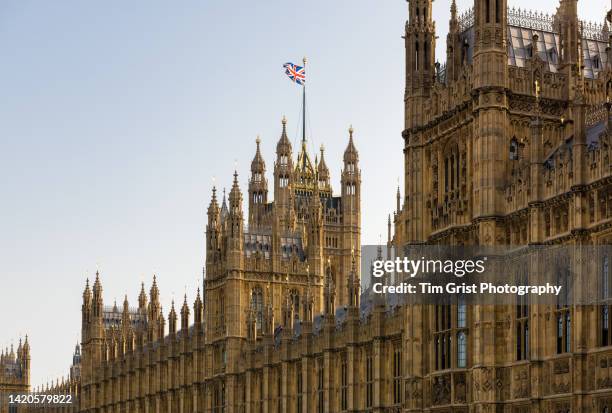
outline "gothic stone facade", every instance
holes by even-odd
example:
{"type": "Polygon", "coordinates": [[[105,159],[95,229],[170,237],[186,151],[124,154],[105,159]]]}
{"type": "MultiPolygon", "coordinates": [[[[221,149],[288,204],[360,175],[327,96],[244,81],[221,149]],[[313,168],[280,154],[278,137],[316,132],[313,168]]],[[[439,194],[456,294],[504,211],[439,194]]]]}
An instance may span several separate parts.
{"type": "MultiPolygon", "coordinates": [[[[409,0],[409,15],[405,35],[406,59],[405,122],[404,132],[405,180],[403,201],[398,190],[397,210],[389,223],[389,242],[400,252],[421,244],[500,246],[519,251],[529,245],[603,245],[611,243],[612,196],[610,152],[610,101],[612,97],[611,40],[607,21],[602,25],[582,23],[578,18],[578,0],[561,0],[553,17],[509,8],[506,0],[474,0],[473,9],[459,17],[453,0],[444,67],[434,62],[436,36],[430,0],[409,0]]],[[[406,411],[537,412],[607,412],[612,408],[611,351],[609,316],[608,257],[590,266],[601,273],[600,282],[581,286],[602,301],[600,305],[527,305],[522,300],[513,305],[426,305],[405,309],[403,344],[406,411]]],[[[540,262],[540,268],[564,269],[558,263],[540,262]]]]}
{"type": "Polygon", "coordinates": [[[0,350],[0,413],[16,413],[24,410],[18,410],[16,406],[8,406],[8,398],[10,394],[21,394],[28,393],[30,389],[30,347],[27,336],[23,344],[20,338],[16,353],[12,345],[10,349],[0,350]]]}
{"type": "MultiPolygon", "coordinates": [[[[258,150],[253,162],[246,231],[241,192],[235,179],[227,204],[218,205],[215,193],[208,212],[206,267],[203,301],[198,294],[191,309],[184,301],[178,326],[174,306],[168,317],[168,335],[155,281],[148,296],[142,290],[137,309],[103,307],[101,281],[85,289],[83,304],[83,352],[78,411],[97,413],[124,412],[414,412],[608,412],[612,405],[612,355],[607,280],[584,287],[603,292],[601,305],[531,306],[521,301],[512,306],[420,305],[386,306],[381,301],[368,302],[360,297],[358,268],[360,177],[352,138],[345,154],[341,197],[332,197],[323,157],[313,166],[304,148],[294,163],[284,125],[274,168],[274,203],[268,202],[264,163],[258,150]]],[[[503,245],[520,248],[530,244],[559,245],[607,244],[610,236],[611,200],[609,126],[612,77],[608,27],[582,24],[577,17],[578,0],[562,0],[553,18],[509,9],[505,0],[475,0],[473,10],[460,17],[453,1],[445,67],[435,63],[435,26],[432,20],[432,0],[409,0],[409,18],[405,28],[406,78],[404,146],[405,170],[404,199],[399,194],[393,220],[389,219],[389,245],[399,252],[412,245],[433,244],[470,245],[503,245]]],[[[608,277],[607,258],[599,268],[608,277]]]]}

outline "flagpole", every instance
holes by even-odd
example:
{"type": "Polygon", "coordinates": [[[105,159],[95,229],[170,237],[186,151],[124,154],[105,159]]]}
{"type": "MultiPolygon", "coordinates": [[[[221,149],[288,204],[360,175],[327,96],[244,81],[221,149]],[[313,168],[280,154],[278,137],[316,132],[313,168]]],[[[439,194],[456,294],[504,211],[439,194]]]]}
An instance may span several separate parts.
{"type": "MultiPolygon", "coordinates": [[[[306,132],[305,134],[306,126],[306,122],[305,118],[306,114],[305,110],[306,100],[305,89],[306,83],[305,85],[305,80],[304,78],[303,87],[303,132],[302,141],[305,146],[306,138],[306,132]]],[[[307,60],[305,56],[303,59],[304,73],[305,75],[305,68],[307,60]]]]}

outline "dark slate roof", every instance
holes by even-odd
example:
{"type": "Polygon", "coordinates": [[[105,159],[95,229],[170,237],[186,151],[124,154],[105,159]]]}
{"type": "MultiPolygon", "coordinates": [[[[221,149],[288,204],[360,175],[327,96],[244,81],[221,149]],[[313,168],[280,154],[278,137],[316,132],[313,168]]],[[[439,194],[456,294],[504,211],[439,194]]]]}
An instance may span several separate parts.
{"type": "MultiPolygon", "coordinates": [[[[508,8],[508,65],[525,68],[527,59],[536,53],[542,61],[548,64],[548,69],[552,72],[557,72],[560,44],[559,34],[554,31],[553,16],[518,9],[508,8]],[[539,36],[534,48],[533,41],[533,35],[539,36]]],[[[583,35],[582,42],[584,69],[584,75],[588,78],[595,78],[597,74],[608,61],[606,50],[607,44],[607,33],[602,25],[583,22],[583,35]]],[[[473,11],[469,11],[461,17],[460,23],[462,30],[460,37],[467,46],[467,62],[472,63],[474,43],[474,28],[473,11]]]]}
{"type": "Polygon", "coordinates": [[[606,130],[606,124],[605,120],[595,124],[587,128],[586,135],[586,140],[589,148],[594,148],[598,146],[599,138],[606,130]]]}

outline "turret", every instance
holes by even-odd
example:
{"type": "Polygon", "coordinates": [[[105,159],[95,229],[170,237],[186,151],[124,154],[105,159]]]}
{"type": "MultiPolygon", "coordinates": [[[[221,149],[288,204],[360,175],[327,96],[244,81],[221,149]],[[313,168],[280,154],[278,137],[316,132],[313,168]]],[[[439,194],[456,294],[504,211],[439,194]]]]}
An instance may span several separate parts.
{"type": "Polygon", "coordinates": [[[168,316],[169,334],[173,337],[175,336],[177,329],[177,315],[175,309],[174,300],[172,300],[171,309],[168,316]]]}
{"type": "Polygon", "coordinates": [[[282,125],[282,132],[276,148],[276,161],[274,167],[274,194],[276,213],[277,217],[280,221],[280,227],[284,229],[291,225],[289,221],[290,210],[292,210],[291,199],[291,190],[293,175],[292,147],[287,135],[286,128],[287,120],[283,116],[282,125]]]}
{"type": "Polygon", "coordinates": [[[242,195],[238,181],[238,174],[235,170],[232,188],[229,195],[229,226],[228,228],[229,248],[235,250],[242,250],[243,232],[244,227],[242,205],[242,195]]]}
{"type": "Polygon", "coordinates": [[[564,64],[571,65],[575,65],[581,60],[580,51],[580,21],[578,17],[578,0],[561,0],[554,18],[555,29],[559,32],[560,48],[560,53],[559,60],[564,64]]]}
{"type": "Polygon", "coordinates": [[[159,315],[157,320],[157,328],[156,335],[157,333],[157,338],[162,338],[165,336],[165,319],[164,317],[162,308],[160,307],[159,315]]]}
{"type": "Polygon", "coordinates": [[[194,324],[196,328],[201,328],[201,326],[203,318],[203,305],[200,294],[200,290],[199,287],[198,287],[193,307],[194,309],[194,324]]]}
{"type": "MultiPolygon", "coordinates": [[[[474,67],[474,85],[476,89],[493,87],[505,90],[508,86],[507,81],[508,75],[507,52],[508,54],[507,41],[508,26],[507,21],[507,0],[474,0],[475,36],[473,67],[474,67]],[[497,70],[491,70],[494,66],[497,70]]],[[[495,98],[491,103],[495,102],[499,107],[500,103],[505,104],[504,99],[500,102],[495,98]]]]}
{"type": "Polygon", "coordinates": [[[181,310],[181,330],[182,330],[184,334],[186,334],[189,328],[189,318],[190,312],[189,307],[187,303],[187,295],[185,294],[184,298],[184,302],[182,307],[181,310]]]}
{"type": "Polygon", "coordinates": [[[216,196],[216,188],[213,186],[211,201],[208,210],[208,221],[206,231],[207,242],[206,243],[206,260],[207,264],[220,259],[221,245],[220,211],[216,196]]]}
{"type": "Polygon", "coordinates": [[[320,150],[320,159],[318,163],[317,169],[318,181],[318,186],[320,190],[329,191],[331,190],[330,183],[330,172],[325,160],[324,153],[324,149],[325,151],[324,145],[321,145],[320,150]]]}
{"type": "Polygon", "coordinates": [[[409,17],[405,27],[406,73],[405,107],[406,111],[406,129],[421,125],[423,116],[422,104],[429,95],[435,76],[435,24],[432,18],[432,0],[408,0],[409,8],[409,17]]]}
{"type": "MultiPolygon", "coordinates": [[[[83,293],[82,314],[82,329],[81,329],[83,336],[87,331],[87,325],[90,323],[92,314],[92,296],[91,291],[89,285],[89,279],[87,279],[85,288],[83,293]]],[[[81,338],[84,339],[84,337],[81,338]]]]}
{"type": "Polygon", "coordinates": [[[360,278],[357,269],[356,261],[354,252],[353,250],[352,256],[352,260],[351,269],[349,274],[348,289],[348,295],[349,299],[348,306],[353,308],[358,309],[360,305],[360,293],[361,295],[360,278]]]}
{"type": "Polygon", "coordinates": [[[159,291],[156,280],[156,276],[154,274],[152,285],[150,289],[150,299],[148,311],[148,321],[149,319],[148,329],[149,341],[156,341],[160,337],[159,332],[159,319],[163,320],[162,308],[159,299],[159,291]]]}
{"type": "Polygon", "coordinates": [[[101,283],[99,277],[99,271],[96,272],[96,277],[93,288],[92,309],[93,317],[99,318],[101,319],[103,312],[103,307],[102,288],[101,283]]]}
{"type": "Polygon", "coordinates": [[[23,381],[28,387],[30,384],[30,364],[31,360],[30,353],[30,347],[27,334],[20,352],[20,361],[23,381]]]}
{"type": "Polygon", "coordinates": [[[449,82],[457,80],[463,61],[463,50],[459,30],[460,30],[457,12],[456,0],[452,0],[451,7],[451,17],[449,21],[449,31],[447,37],[447,64],[446,68],[447,72],[447,79],[449,82]]]}
{"type": "Polygon", "coordinates": [[[122,321],[122,331],[126,338],[128,334],[131,329],[131,320],[127,295],[125,295],[123,304],[122,321]]]}
{"type": "Polygon", "coordinates": [[[255,156],[251,164],[251,177],[249,183],[249,226],[253,226],[255,227],[260,226],[263,207],[267,202],[267,193],[268,195],[267,181],[265,177],[266,166],[260,150],[260,138],[257,136],[256,143],[256,151],[255,156]]]}
{"type": "Polygon", "coordinates": [[[147,295],[146,297],[144,282],[142,282],[141,285],[141,289],[138,300],[139,306],[139,310],[142,314],[146,312],[147,302],[147,295]]]}
{"type": "Polygon", "coordinates": [[[474,7],[475,31],[473,65],[474,93],[476,93],[475,129],[478,136],[474,141],[474,163],[480,166],[473,177],[475,198],[474,205],[474,218],[483,217],[480,227],[481,232],[479,239],[488,239],[490,243],[497,238],[496,232],[502,231],[494,217],[504,214],[506,200],[502,193],[505,183],[505,168],[499,165],[506,165],[509,161],[506,151],[492,148],[507,148],[510,144],[508,118],[508,97],[506,92],[508,87],[508,58],[507,35],[508,31],[507,14],[507,0],[475,0],[474,7]],[[491,228],[495,228],[493,236],[484,234],[491,228]],[[492,220],[490,224],[484,220],[492,220]]]}
{"type": "MultiPolygon", "coordinates": [[[[344,162],[344,166],[341,179],[343,204],[344,212],[354,216],[360,209],[360,189],[361,179],[359,165],[359,155],[354,144],[353,135],[354,129],[353,131],[352,125],[349,129],[349,141],[343,157],[344,162]]],[[[352,224],[357,223],[351,221],[352,224]]]]}
{"type": "Polygon", "coordinates": [[[361,172],[359,168],[359,155],[354,143],[353,130],[352,126],[348,129],[349,135],[349,140],[343,156],[343,168],[341,176],[341,198],[343,221],[343,240],[342,244],[345,249],[345,253],[342,258],[341,267],[337,270],[340,275],[336,280],[339,294],[338,306],[348,305],[348,276],[351,266],[351,260],[350,251],[355,250],[359,259],[360,237],[360,206],[361,184],[361,172]]]}

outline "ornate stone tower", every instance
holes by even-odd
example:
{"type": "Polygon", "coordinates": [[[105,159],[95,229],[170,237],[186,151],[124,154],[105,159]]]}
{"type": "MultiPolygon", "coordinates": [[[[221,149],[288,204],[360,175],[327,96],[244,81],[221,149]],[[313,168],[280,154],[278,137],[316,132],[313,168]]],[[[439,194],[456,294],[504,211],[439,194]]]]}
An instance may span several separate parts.
{"type": "Polygon", "coordinates": [[[350,274],[353,268],[352,263],[354,258],[359,262],[361,254],[361,240],[360,236],[361,216],[360,209],[361,193],[361,171],[359,167],[359,154],[354,144],[353,135],[354,131],[351,125],[349,129],[349,140],[344,153],[343,162],[343,168],[341,177],[342,195],[342,204],[344,220],[343,240],[344,252],[339,270],[342,277],[335,280],[337,287],[339,305],[348,305],[349,301],[349,291],[348,287],[350,274]]]}
{"type": "Polygon", "coordinates": [[[406,24],[405,31],[406,65],[405,118],[407,128],[421,124],[423,115],[421,111],[422,107],[420,103],[429,96],[429,92],[434,80],[435,68],[435,24],[432,17],[432,0],[408,0],[409,8],[409,18],[406,24]]]}
{"type": "Polygon", "coordinates": [[[30,364],[31,360],[30,353],[30,347],[27,335],[23,343],[20,337],[16,352],[12,344],[10,348],[0,349],[0,399],[2,402],[0,405],[0,413],[5,413],[20,412],[22,408],[18,406],[9,406],[8,401],[9,394],[23,394],[30,391],[30,364]]]}
{"type": "Polygon", "coordinates": [[[473,78],[474,84],[474,91],[479,93],[475,108],[475,129],[473,159],[473,219],[479,219],[479,238],[481,244],[492,245],[503,233],[503,228],[497,226],[495,218],[503,215],[504,201],[505,171],[498,166],[506,163],[507,155],[508,112],[507,91],[508,87],[507,6],[507,0],[477,0],[474,4],[474,17],[475,21],[474,36],[473,78]]]}
{"type": "Polygon", "coordinates": [[[406,72],[405,103],[405,127],[403,135],[407,145],[405,152],[405,172],[406,198],[414,200],[406,212],[410,217],[410,227],[406,227],[402,232],[410,239],[416,240],[422,233],[422,209],[423,189],[422,174],[420,170],[422,151],[417,139],[411,131],[422,126],[425,122],[424,103],[429,98],[435,78],[435,24],[432,18],[432,0],[408,0],[408,20],[405,26],[406,72]]]}
{"type": "Polygon", "coordinates": [[[282,132],[276,148],[276,161],[274,165],[274,191],[275,205],[277,209],[275,216],[275,222],[276,228],[274,232],[276,235],[281,231],[292,230],[295,223],[294,211],[293,209],[291,187],[293,176],[293,167],[292,146],[288,138],[286,128],[287,120],[283,116],[282,125],[282,132]]]}
{"type": "Polygon", "coordinates": [[[259,226],[262,224],[261,220],[265,212],[262,209],[267,203],[268,192],[267,181],[265,177],[266,168],[265,163],[260,151],[260,138],[258,137],[256,141],[256,153],[251,165],[251,177],[249,183],[249,200],[248,204],[249,218],[248,222],[249,226],[259,226]]]}
{"type": "Polygon", "coordinates": [[[89,408],[97,403],[95,383],[97,367],[102,362],[104,333],[103,316],[104,304],[103,306],[102,287],[98,272],[96,272],[96,276],[92,291],[90,289],[88,280],[83,294],[82,317],[82,389],[81,402],[84,409],[89,408]]]}

